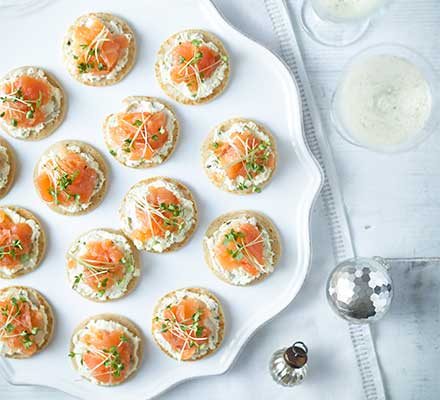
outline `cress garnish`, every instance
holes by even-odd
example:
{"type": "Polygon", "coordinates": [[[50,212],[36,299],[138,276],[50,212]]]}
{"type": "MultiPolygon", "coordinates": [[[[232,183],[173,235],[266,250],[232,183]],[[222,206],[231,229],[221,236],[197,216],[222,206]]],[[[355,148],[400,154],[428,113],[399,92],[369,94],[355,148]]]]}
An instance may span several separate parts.
{"type": "Polygon", "coordinates": [[[58,196],[62,193],[66,196],[66,200],[70,200],[72,196],[77,203],[80,199],[80,194],[70,193],[69,194],[68,189],[73,183],[78,176],[80,172],[75,170],[72,174],[65,172],[61,171],[61,170],[57,165],[54,169],[57,175],[56,180],[56,184],[52,187],[48,189],[48,193],[52,196],[54,205],[59,205],[59,200],[58,196]]]}
{"type": "Polygon", "coordinates": [[[145,199],[140,198],[136,196],[134,200],[139,210],[144,212],[149,221],[154,221],[157,226],[160,227],[165,236],[168,237],[171,233],[170,228],[176,228],[179,233],[184,227],[186,223],[185,219],[182,216],[182,207],[178,204],[165,203],[163,202],[157,205],[151,204],[145,199]],[[158,220],[163,221],[161,224],[158,220]]]}
{"type": "Polygon", "coordinates": [[[81,43],[79,46],[81,54],[73,54],[72,57],[76,60],[81,60],[77,64],[78,73],[82,74],[91,72],[93,73],[96,65],[97,70],[100,72],[108,70],[107,59],[101,55],[102,49],[103,44],[108,41],[113,36],[108,28],[104,26],[100,32],[88,43],[81,43]]]}
{"type": "Polygon", "coordinates": [[[201,350],[205,348],[208,337],[203,335],[204,331],[206,328],[202,323],[201,318],[204,312],[200,307],[191,317],[179,322],[171,308],[171,303],[166,308],[167,312],[171,313],[171,318],[165,318],[167,317],[157,315],[154,320],[160,325],[159,332],[162,333],[170,332],[175,337],[184,340],[184,344],[176,349],[180,351],[179,358],[181,361],[184,351],[188,348],[196,347],[196,350],[201,350]]]}
{"type": "Polygon", "coordinates": [[[257,259],[249,250],[249,248],[256,245],[265,242],[260,231],[258,236],[250,242],[246,243],[246,236],[243,232],[235,230],[232,227],[224,236],[222,244],[226,247],[226,252],[234,259],[239,262],[244,258],[247,262],[258,270],[260,270],[265,267],[257,259]]]}
{"type": "MultiPolygon", "coordinates": [[[[149,137],[153,141],[159,140],[159,136],[156,134],[148,131],[148,122],[151,118],[153,114],[151,114],[146,117],[142,114],[142,120],[136,119],[133,123],[129,123],[122,118],[122,122],[129,127],[131,132],[129,134],[123,141],[121,148],[123,152],[127,153],[131,153],[134,144],[139,137],[142,137],[144,146],[141,157],[141,161],[143,159],[148,149],[152,155],[158,150],[152,147],[149,142],[149,137]]],[[[165,128],[161,126],[158,130],[158,133],[162,135],[166,134],[165,128]]]]}
{"type": "MultiPolygon", "coordinates": [[[[258,186],[253,184],[253,180],[257,174],[263,173],[266,169],[266,165],[273,153],[271,141],[261,142],[253,148],[249,143],[248,138],[245,142],[241,141],[245,148],[243,154],[238,149],[234,147],[237,153],[238,158],[221,167],[225,170],[237,164],[241,163],[244,168],[246,176],[244,178],[248,181],[242,182],[238,182],[237,189],[243,191],[247,190],[251,187],[253,192],[260,193],[262,189],[258,186]]],[[[219,142],[215,141],[210,144],[214,150],[214,151],[220,147],[219,142]]],[[[218,154],[216,154],[217,160],[220,160],[218,154]]]]}
{"type": "Polygon", "coordinates": [[[26,253],[22,253],[24,250],[22,243],[20,239],[13,239],[8,243],[1,246],[0,247],[0,260],[2,260],[5,256],[9,256],[10,257],[14,260],[16,260],[18,255],[21,264],[25,264],[30,259],[30,255],[26,253]]]}
{"type": "MultiPolygon", "coordinates": [[[[87,277],[91,277],[96,280],[97,288],[97,296],[102,297],[105,293],[107,289],[109,289],[108,283],[110,274],[111,277],[116,268],[121,265],[124,267],[123,275],[134,273],[134,257],[130,254],[126,254],[117,262],[110,262],[95,260],[89,260],[82,258],[69,251],[68,256],[78,264],[80,265],[88,272],[87,277]]],[[[77,289],[78,285],[84,278],[84,273],[80,273],[74,276],[72,287],[73,289],[77,289]]],[[[122,281],[114,280],[117,285],[122,281]]]]}
{"type": "MultiPolygon", "coordinates": [[[[6,111],[9,111],[14,113],[25,114],[25,119],[34,119],[36,110],[40,109],[43,93],[39,90],[39,96],[37,100],[33,100],[25,99],[23,93],[23,89],[20,87],[13,92],[0,97],[0,101],[7,110],[0,113],[0,118],[4,118],[6,115],[6,111]],[[28,108],[24,109],[15,107],[16,102],[24,105],[28,108]]],[[[10,125],[14,127],[18,127],[19,123],[16,118],[11,117],[9,120],[10,125]]]]}
{"type": "MultiPolygon", "coordinates": [[[[202,51],[198,50],[202,45],[205,41],[198,39],[191,40],[191,44],[197,49],[191,59],[187,60],[184,56],[180,55],[177,58],[177,64],[180,68],[178,70],[178,75],[183,75],[182,80],[188,88],[192,89],[196,84],[197,86],[195,93],[192,94],[193,97],[197,97],[199,90],[200,85],[198,84],[205,82],[205,72],[215,67],[216,69],[219,64],[228,62],[228,57],[224,55],[220,54],[216,57],[212,65],[205,66],[201,69],[199,69],[198,63],[204,56],[202,51]],[[184,71],[189,69],[189,73],[183,73],[184,71]]],[[[179,42],[178,45],[182,45],[182,42],[179,42]]]]}
{"type": "MultiPolygon", "coordinates": [[[[129,343],[129,339],[123,334],[121,334],[119,343],[115,346],[111,346],[107,348],[101,349],[97,348],[92,345],[88,345],[86,352],[88,353],[92,353],[96,356],[103,358],[99,365],[103,365],[107,369],[109,374],[113,375],[115,378],[119,378],[126,367],[121,359],[120,347],[125,343],[129,343]]],[[[81,365],[84,365],[83,353],[76,353],[72,351],[68,353],[68,358],[75,358],[76,356],[80,356],[81,365]]],[[[93,374],[95,367],[91,370],[92,374],[93,374]]]]}
{"type": "Polygon", "coordinates": [[[23,304],[27,303],[26,297],[21,294],[17,297],[13,296],[9,299],[9,303],[0,308],[0,315],[6,317],[6,320],[0,328],[0,339],[5,340],[20,337],[21,339],[21,343],[26,350],[30,348],[35,342],[35,336],[37,335],[41,328],[37,326],[27,326],[16,318],[21,314],[21,308],[23,304]]]}

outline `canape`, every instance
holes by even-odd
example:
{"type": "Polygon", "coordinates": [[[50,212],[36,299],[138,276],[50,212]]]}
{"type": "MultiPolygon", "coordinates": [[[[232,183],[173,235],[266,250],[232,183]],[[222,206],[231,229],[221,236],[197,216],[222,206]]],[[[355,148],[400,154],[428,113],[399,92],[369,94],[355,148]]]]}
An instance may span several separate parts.
{"type": "Polygon", "coordinates": [[[136,45],[134,33],[125,21],[111,14],[103,13],[89,13],[76,19],[73,24],[68,30],[63,43],[64,62],[70,75],[82,84],[93,86],[103,86],[112,85],[123,79],[133,67],[136,56],[136,45]]]}
{"type": "Polygon", "coordinates": [[[185,288],[168,293],[159,300],[155,308],[152,323],[152,333],[154,339],[162,351],[172,358],[181,361],[193,361],[201,359],[216,351],[221,344],[224,334],[224,316],[221,305],[217,297],[205,289],[197,288],[185,288]]]}
{"type": "Polygon", "coordinates": [[[36,269],[40,264],[44,256],[46,247],[46,238],[44,230],[40,222],[37,217],[27,210],[19,207],[11,206],[0,206],[0,229],[1,233],[0,242],[0,278],[7,279],[12,279],[30,272],[36,269]]]}
{"type": "Polygon", "coordinates": [[[0,81],[0,128],[9,135],[17,139],[28,140],[40,140],[52,134],[58,127],[64,119],[66,108],[66,95],[61,85],[53,75],[41,68],[33,66],[24,66],[8,72],[0,81]]]}
{"type": "Polygon", "coordinates": [[[221,123],[213,129],[204,142],[202,149],[202,161],[204,169],[211,182],[222,190],[236,194],[242,194],[259,193],[270,181],[276,169],[277,163],[277,152],[274,138],[267,129],[260,124],[248,119],[234,118],[221,123]]]}
{"type": "Polygon", "coordinates": [[[253,211],[243,210],[222,215],[213,221],[207,229],[203,243],[205,262],[218,278],[232,285],[243,286],[257,282],[269,276],[275,269],[279,261],[281,253],[280,236],[274,224],[265,216],[253,211]]]}
{"type": "Polygon", "coordinates": [[[105,120],[103,128],[105,141],[111,155],[123,165],[134,168],[147,168],[156,166],[168,159],[174,150],[179,136],[179,124],[174,110],[166,103],[156,98],[141,96],[129,96],[123,100],[123,107],[120,112],[109,115],[105,120]]]}
{"type": "Polygon", "coordinates": [[[72,288],[82,296],[94,301],[101,302],[119,299],[130,293],[136,285],[140,275],[140,269],[138,253],[131,241],[120,231],[102,228],[89,231],[79,236],[70,247],[66,255],[68,280],[72,288]]]}
{"type": "Polygon", "coordinates": [[[139,182],[132,187],[125,196],[119,211],[123,230],[127,236],[131,238],[137,248],[156,253],[168,252],[176,250],[183,246],[192,235],[197,224],[197,207],[191,191],[183,184],[173,179],[164,177],[154,177],[139,182]]]}
{"type": "Polygon", "coordinates": [[[34,171],[34,183],[40,197],[52,210],[65,215],[79,215],[92,211],[100,204],[107,190],[108,174],[108,167],[100,153],[93,146],[80,141],[68,140],[58,142],[48,148],[39,159],[34,171]]]}
{"type": "Polygon", "coordinates": [[[134,323],[122,316],[113,314],[99,314],[91,317],[82,322],[75,330],[71,338],[69,355],[75,368],[80,375],[89,381],[97,385],[112,386],[123,383],[135,373],[140,366],[142,360],[143,348],[141,333],[134,323]]]}
{"type": "Polygon", "coordinates": [[[156,78],[164,92],[173,99],[181,103],[194,105],[209,101],[220,95],[225,89],[228,83],[230,71],[229,55],[221,41],[211,33],[201,30],[190,29],[176,33],[162,44],[158,53],[155,66],[156,78]]]}
{"type": "Polygon", "coordinates": [[[42,294],[33,288],[20,286],[11,286],[0,289],[0,356],[18,359],[29,358],[45,348],[51,340],[54,328],[54,318],[52,308],[42,294]]]}
{"type": "Polygon", "coordinates": [[[7,195],[7,194],[11,188],[14,181],[16,168],[16,160],[14,152],[12,148],[6,140],[0,137],[0,198],[2,198],[7,195]]]}

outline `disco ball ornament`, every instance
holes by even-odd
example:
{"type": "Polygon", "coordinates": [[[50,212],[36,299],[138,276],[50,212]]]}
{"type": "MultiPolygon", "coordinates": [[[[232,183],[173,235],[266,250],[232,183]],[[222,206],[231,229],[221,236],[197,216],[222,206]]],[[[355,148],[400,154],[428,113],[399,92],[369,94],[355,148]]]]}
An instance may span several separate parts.
{"type": "Polygon", "coordinates": [[[332,309],[341,317],[351,322],[358,323],[368,323],[379,320],[389,309],[393,295],[393,286],[386,261],[379,257],[371,258],[355,258],[349,259],[341,263],[334,269],[329,278],[327,284],[327,298],[332,309]]]}

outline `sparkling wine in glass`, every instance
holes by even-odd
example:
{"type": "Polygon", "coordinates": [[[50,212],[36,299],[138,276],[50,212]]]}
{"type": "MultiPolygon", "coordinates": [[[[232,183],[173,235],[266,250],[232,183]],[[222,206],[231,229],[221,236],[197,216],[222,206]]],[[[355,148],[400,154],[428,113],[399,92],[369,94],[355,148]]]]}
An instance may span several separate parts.
{"type": "Polygon", "coordinates": [[[332,100],[331,114],[333,123],[341,136],[351,143],[377,152],[390,153],[410,150],[422,142],[437,128],[440,117],[437,111],[440,104],[438,77],[433,67],[420,55],[404,46],[392,45],[377,45],[369,48],[354,57],[344,70],[332,100]]]}
{"type": "Polygon", "coordinates": [[[353,43],[362,37],[367,31],[372,19],[378,15],[383,10],[390,0],[304,0],[302,8],[301,17],[302,23],[305,30],[313,39],[327,46],[345,46],[353,43]]]}

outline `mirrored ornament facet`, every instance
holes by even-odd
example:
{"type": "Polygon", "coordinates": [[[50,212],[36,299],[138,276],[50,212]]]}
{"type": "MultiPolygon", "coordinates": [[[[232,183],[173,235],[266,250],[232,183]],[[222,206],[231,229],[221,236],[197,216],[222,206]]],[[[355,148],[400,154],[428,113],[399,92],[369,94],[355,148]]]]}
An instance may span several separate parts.
{"type": "Polygon", "coordinates": [[[330,276],[327,283],[327,298],[332,309],[340,316],[345,319],[355,323],[367,323],[379,320],[388,310],[390,306],[393,294],[393,287],[391,278],[388,272],[388,267],[384,260],[379,257],[372,258],[355,258],[347,260],[338,265],[333,271],[330,276]]]}
{"type": "Polygon", "coordinates": [[[284,348],[279,350],[274,353],[270,361],[270,372],[275,382],[284,386],[294,386],[299,384],[303,381],[307,374],[307,356],[308,348],[301,342],[296,342],[294,345],[288,348],[284,348]]]}

